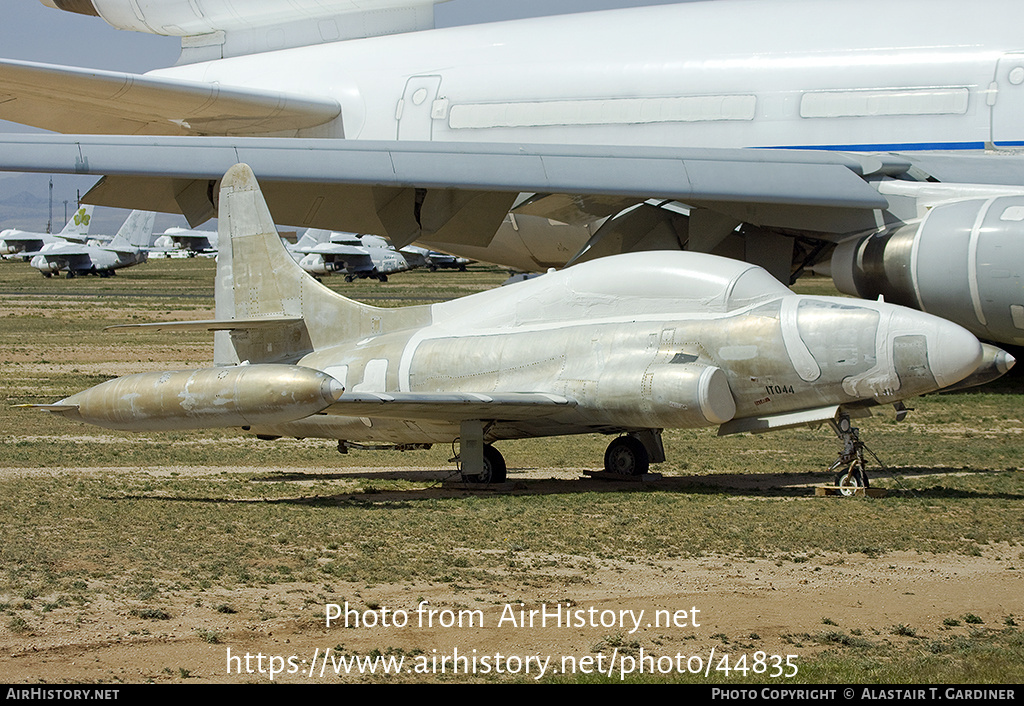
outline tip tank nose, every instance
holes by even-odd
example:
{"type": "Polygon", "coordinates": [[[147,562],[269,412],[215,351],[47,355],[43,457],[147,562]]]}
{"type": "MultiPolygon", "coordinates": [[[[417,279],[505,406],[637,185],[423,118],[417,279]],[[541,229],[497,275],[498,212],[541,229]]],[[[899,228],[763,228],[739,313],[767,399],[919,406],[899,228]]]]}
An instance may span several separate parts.
{"type": "Polygon", "coordinates": [[[1004,374],[1014,367],[1016,361],[1014,356],[1004,350],[1000,349],[996,357],[996,368],[1000,374],[1004,374]]]}

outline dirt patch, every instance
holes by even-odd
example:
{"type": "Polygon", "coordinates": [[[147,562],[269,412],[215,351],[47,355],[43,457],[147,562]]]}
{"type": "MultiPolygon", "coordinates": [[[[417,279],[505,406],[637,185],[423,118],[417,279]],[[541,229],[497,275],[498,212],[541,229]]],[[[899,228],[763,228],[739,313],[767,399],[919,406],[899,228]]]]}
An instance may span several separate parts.
{"type": "MultiPolygon", "coordinates": [[[[612,656],[697,657],[706,661],[713,655],[797,655],[794,664],[827,646],[812,636],[831,630],[897,646],[911,638],[893,628],[909,625],[915,638],[943,638],[972,629],[962,618],[970,613],[985,626],[999,626],[1007,616],[1024,614],[1020,589],[1020,547],[996,546],[977,556],[894,553],[881,556],[822,554],[778,560],[714,556],[666,561],[627,561],[610,557],[518,553],[488,583],[498,589],[442,583],[409,583],[373,586],[330,580],[329,585],[294,582],[231,590],[173,590],[162,594],[159,611],[143,601],[98,599],[86,605],[55,607],[39,625],[19,627],[6,621],[0,628],[0,669],[9,683],[188,681],[193,682],[268,682],[272,665],[278,682],[390,681],[396,677],[334,673],[343,658],[380,656],[404,659],[402,680],[453,681],[496,680],[496,654],[521,678],[554,673],[585,658],[609,660],[612,656]],[[325,618],[328,604],[355,610],[328,627],[325,618]],[[456,655],[477,660],[478,675],[451,674],[456,664],[464,671],[472,662],[452,662],[456,655]],[[482,675],[486,656],[491,672],[482,675]],[[428,674],[414,674],[419,664],[428,674]]],[[[222,467],[97,468],[101,472],[196,475],[221,473],[222,467]]],[[[516,476],[556,484],[581,483],[579,470],[520,469],[516,476]]],[[[367,469],[366,473],[423,478],[423,469],[367,469]]],[[[317,473],[318,469],[252,468],[252,473],[317,473]]],[[[437,486],[420,492],[431,496],[465,491],[445,487],[439,470],[437,486]]],[[[11,469],[18,474],[59,474],[72,469],[11,469]]]]}

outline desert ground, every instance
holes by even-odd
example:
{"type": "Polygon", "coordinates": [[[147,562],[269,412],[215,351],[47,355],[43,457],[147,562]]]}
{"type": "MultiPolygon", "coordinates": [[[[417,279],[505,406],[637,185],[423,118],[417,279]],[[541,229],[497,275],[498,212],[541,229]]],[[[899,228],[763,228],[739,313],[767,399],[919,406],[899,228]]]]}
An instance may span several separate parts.
{"type": "MultiPolygon", "coordinates": [[[[1024,677],[1023,521],[1019,376],[975,392],[923,397],[900,425],[885,412],[861,424],[873,452],[872,485],[888,491],[882,498],[817,497],[813,488],[832,483],[825,469],[839,448],[827,428],[717,439],[711,431],[666,434],[670,460],[645,482],[603,481],[585,474],[600,467],[606,438],[590,437],[512,442],[502,449],[509,463],[509,483],[497,488],[466,488],[454,474],[449,451],[338,453],[328,441],[259,442],[230,431],[130,435],[70,423],[14,404],[51,401],[117,374],[198,366],[210,355],[204,336],[111,334],[102,327],[127,321],[209,318],[212,287],[210,262],[155,262],[111,280],[44,280],[22,274],[19,263],[0,263],[0,377],[6,404],[0,415],[0,673],[6,683],[159,683],[604,681],[918,682],[1019,683],[1024,677]],[[328,610],[351,611],[327,624],[328,610]]],[[[495,284],[505,273],[479,269],[464,278],[411,273],[386,285],[354,283],[355,297],[390,306],[452,296],[495,284]]]]}

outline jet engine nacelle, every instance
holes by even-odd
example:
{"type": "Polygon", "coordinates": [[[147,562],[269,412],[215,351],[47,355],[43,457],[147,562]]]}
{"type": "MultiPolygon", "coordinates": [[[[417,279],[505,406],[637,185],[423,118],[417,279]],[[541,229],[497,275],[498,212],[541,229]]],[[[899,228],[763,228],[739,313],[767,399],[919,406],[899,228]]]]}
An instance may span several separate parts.
{"type": "Polygon", "coordinates": [[[911,307],[942,317],[959,324],[981,338],[1024,345],[1024,199],[1024,195],[950,202],[933,207],[920,222],[902,226],[886,232],[843,242],[837,246],[831,261],[832,276],[838,290],[870,300],[882,295],[885,301],[911,307]]]}
{"type": "MultiPolygon", "coordinates": [[[[189,36],[277,26],[301,20],[313,20],[329,18],[352,13],[357,9],[351,0],[202,0],[201,4],[193,0],[40,0],[45,6],[76,13],[101,17],[110,25],[119,29],[171,36],[189,36]]],[[[415,5],[433,5],[433,0],[375,0],[368,4],[373,11],[385,11],[391,8],[405,8],[415,5]]]]}
{"type": "Polygon", "coordinates": [[[643,428],[690,428],[719,425],[731,420],[736,412],[736,405],[728,383],[728,376],[721,368],[695,363],[670,363],[650,366],[639,378],[632,376],[622,376],[612,371],[601,379],[598,386],[604,409],[618,424],[643,428]]]}

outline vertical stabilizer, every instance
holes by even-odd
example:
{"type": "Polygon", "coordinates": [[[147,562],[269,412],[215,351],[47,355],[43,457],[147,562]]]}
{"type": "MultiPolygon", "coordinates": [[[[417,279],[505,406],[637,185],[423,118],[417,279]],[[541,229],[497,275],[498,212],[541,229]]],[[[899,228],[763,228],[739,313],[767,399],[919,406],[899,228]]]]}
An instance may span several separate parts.
{"type": "Polygon", "coordinates": [[[78,208],[59,234],[67,239],[84,240],[88,233],[94,207],[91,205],[86,205],[78,208]]]}
{"type": "Polygon", "coordinates": [[[111,249],[126,250],[133,248],[147,248],[151,246],[156,213],[136,210],[131,212],[110,243],[111,249]]]}
{"type": "Polygon", "coordinates": [[[301,324],[286,323],[266,328],[247,328],[215,333],[215,363],[225,365],[246,361],[251,363],[294,362],[314,350],[429,320],[429,307],[412,307],[405,309],[380,309],[355,302],[337,294],[308,275],[286,251],[254,175],[246,164],[237,164],[226,173],[222,181],[219,200],[219,245],[215,295],[217,320],[226,320],[302,316],[301,324]]]}

